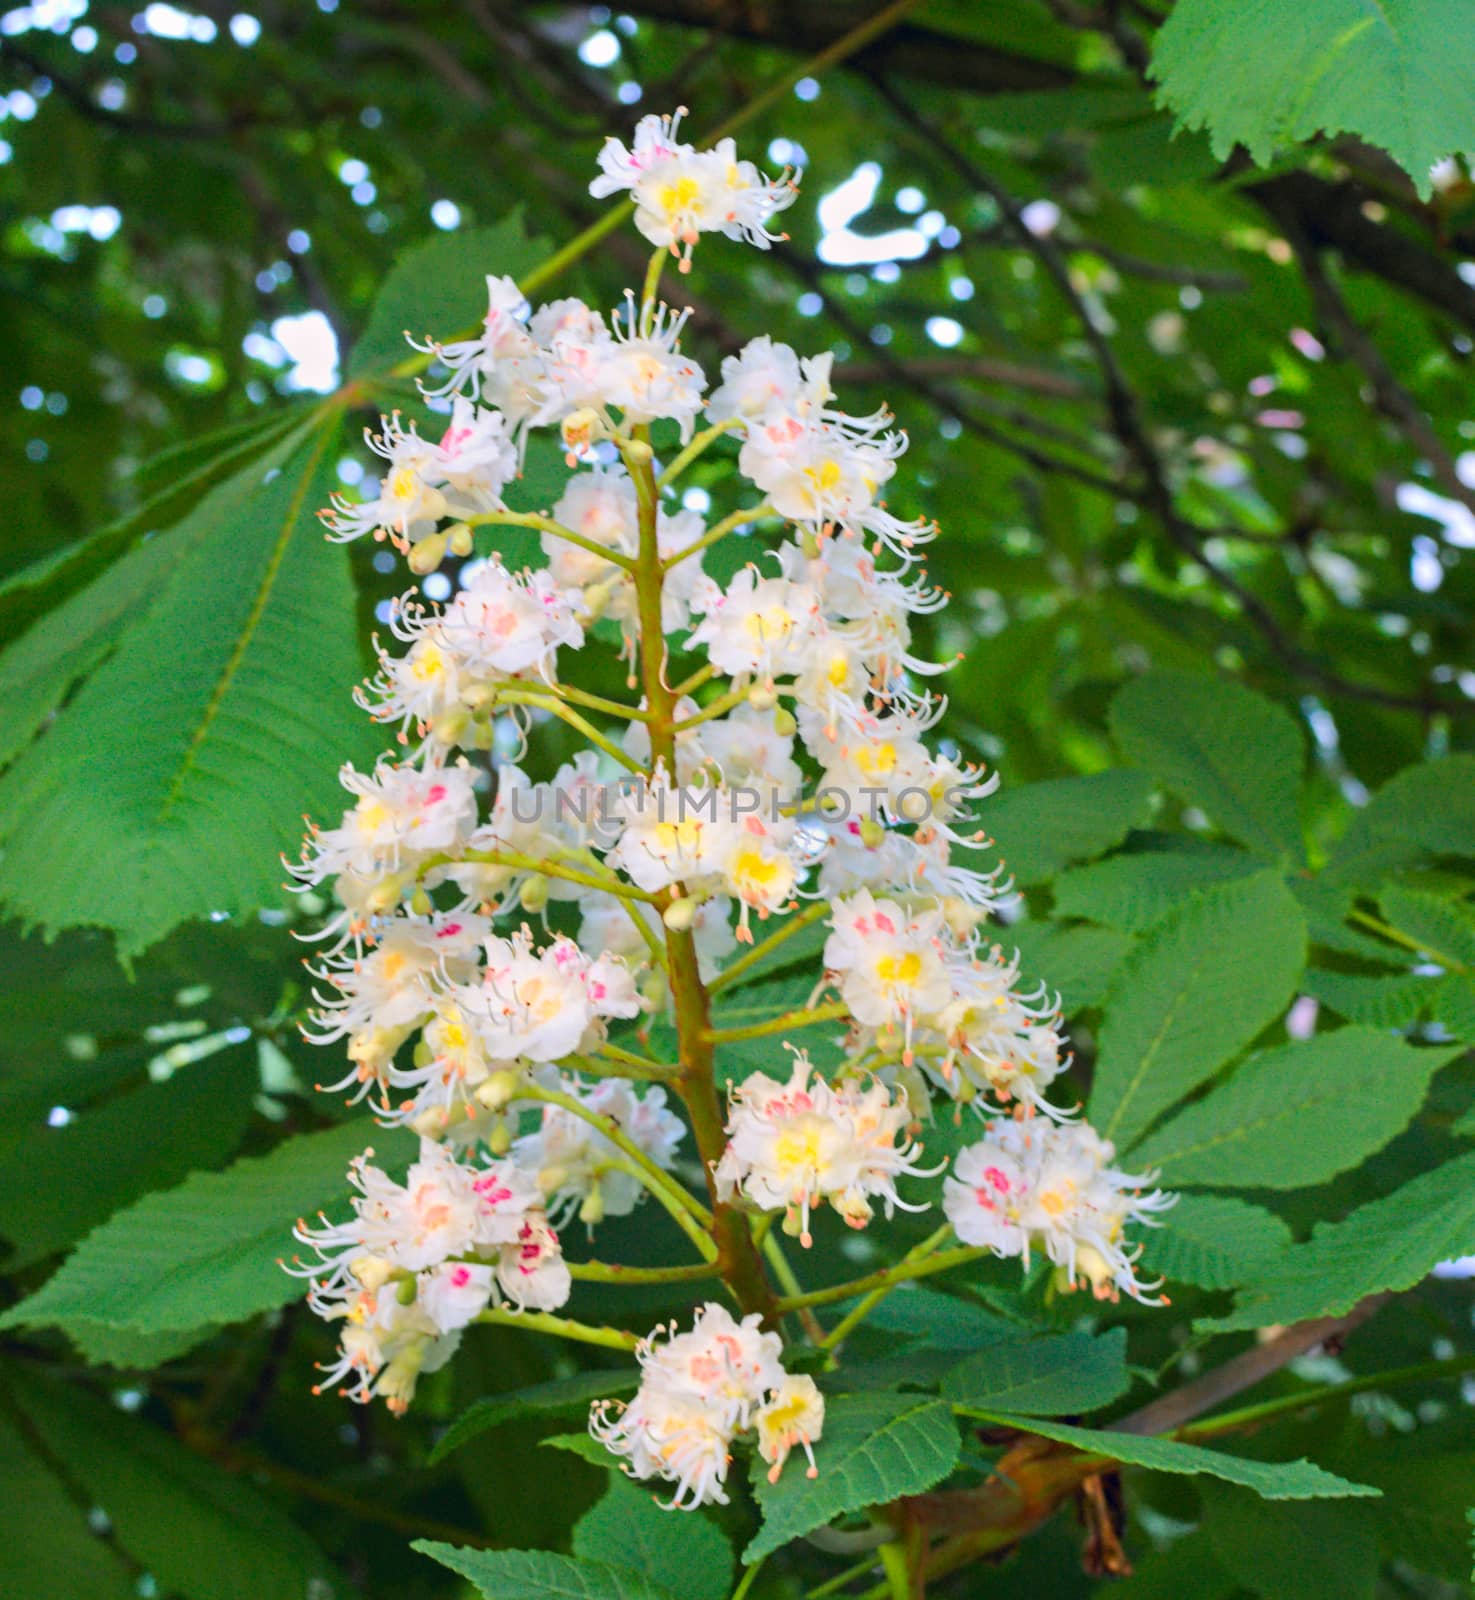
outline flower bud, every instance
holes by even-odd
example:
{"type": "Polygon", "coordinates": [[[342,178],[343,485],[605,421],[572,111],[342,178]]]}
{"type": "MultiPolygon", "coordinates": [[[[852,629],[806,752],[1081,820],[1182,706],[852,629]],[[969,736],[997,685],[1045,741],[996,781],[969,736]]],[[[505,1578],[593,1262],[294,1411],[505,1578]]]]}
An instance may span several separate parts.
{"type": "Polygon", "coordinates": [[[565,1165],[555,1163],[544,1166],[535,1176],[539,1187],[545,1195],[552,1195],[568,1181],[569,1173],[565,1165]]]}
{"type": "Polygon", "coordinates": [[[363,1288],[371,1293],[377,1292],[394,1276],[397,1270],[391,1261],[371,1255],[354,1258],[349,1265],[350,1272],[363,1288]]]}
{"type": "Polygon", "coordinates": [[[474,548],[474,534],[472,528],[464,523],[457,523],[447,530],[447,542],[452,555],[463,558],[470,556],[474,548]]]}
{"type": "Polygon", "coordinates": [[[775,707],[774,714],[774,728],[779,737],[784,738],[793,737],[797,730],[797,721],[792,712],[780,704],[775,707]]]}
{"type": "Polygon", "coordinates": [[[546,906],[549,899],[549,880],[543,874],[536,874],[524,880],[519,892],[519,903],[524,910],[532,914],[540,913],[546,906]]]}
{"type": "Polygon", "coordinates": [[[748,703],[756,710],[762,711],[769,710],[777,705],[777,692],[772,681],[762,684],[756,683],[749,688],[747,696],[748,703]]]}
{"type": "Polygon", "coordinates": [[[400,903],[405,885],[404,876],[395,874],[385,878],[367,895],[365,901],[366,909],[375,914],[383,914],[394,910],[400,903]]]}
{"type": "Polygon", "coordinates": [[[417,886],[410,898],[408,903],[410,911],[417,916],[429,916],[433,910],[433,903],[424,888],[417,886]]]}
{"type": "Polygon", "coordinates": [[[475,1092],[475,1098],[486,1110],[501,1111],[513,1099],[522,1083],[522,1074],[512,1069],[503,1069],[490,1074],[475,1092]]]}
{"type": "Polygon", "coordinates": [[[672,902],[664,911],[662,919],[666,927],[673,931],[688,931],[693,925],[700,902],[695,896],[688,896],[672,902]]]}
{"type": "Polygon", "coordinates": [[[653,460],[653,450],[649,443],[641,439],[633,438],[624,445],[624,454],[627,462],[636,465],[645,465],[653,460]]]}
{"type": "Polygon", "coordinates": [[[415,543],[408,554],[407,563],[413,573],[423,576],[435,571],[440,565],[446,553],[446,536],[441,533],[434,533],[415,543]]]}
{"type": "Polygon", "coordinates": [[[868,817],[862,820],[859,825],[860,837],[863,845],[868,849],[876,849],[884,842],[887,832],[885,825],[875,818],[868,817]]]}
{"type": "Polygon", "coordinates": [[[593,1226],[604,1220],[605,1207],[602,1189],[597,1182],[584,1199],[579,1210],[579,1219],[588,1226],[593,1226]]]}
{"type": "Polygon", "coordinates": [[[570,413],[564,420],[561,427],[562,438],[569,456],[570,465],[575,464],[579,455],[588,450],[592,444],[607,436],[607,430],[599,414],[591,408],[583,407],[570,413]]]}
{"type": "Polygon", "coordinates": [[[484,1141],[492,1155],[496,1157],[504,1156],[511,1147],[513,1136],[511,1128],[505,1118],[499,1118],[484,1136],[484,1141]]]}

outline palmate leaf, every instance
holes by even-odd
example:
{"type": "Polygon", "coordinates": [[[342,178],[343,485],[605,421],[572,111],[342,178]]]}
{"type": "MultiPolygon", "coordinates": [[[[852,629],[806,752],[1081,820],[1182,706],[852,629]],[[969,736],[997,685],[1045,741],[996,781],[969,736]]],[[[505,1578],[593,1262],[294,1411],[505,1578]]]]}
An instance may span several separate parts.
{"type": "Polygon", "coordinates": [[[354,347],[348,368],[352,378],[393,367],[414,353],[406,343],[406,332],[421,342],[427,335],[446,342],[463,337],[486,317],[488,303],[485,279],[488,275],[521,278],[550,252],[545,242],[528,236],[517,211],[493,225],[438,234],[403,252],[385,278],[371,310],[368,326],[354,347]]]}
{"type": "Polygon", "coordinates": [[[1144,775],[1120,769],[1084,777],[1049,780],[1005,789],[984,802],[980,813],[984,826],[994,839],[1006,869],[1019,884],[1043,882],[1069,863],[1093,858],[1121,842],[1129,829],[1144,817],[1152,785],[1144,775]]]}
{"type": "Polygon", "coordinates": [[[1118,1328],[1096,1337],[1080,1332],[1040,1336],[1015,1331],[988,1343],[972,1357],[947,1373],[942,1382],[942,1396],[956,1407],[1045,1415],[1082,1413],[1107,1405],[1126,1392],[1130,1381],[1125,1364],[1126,1330],[1118,1328]]]}
{"type": "Polygon", "coordinates": [[[1305,925],[1299,908],[1278,875],[1266,872],[1206,890],[1187,901],[1176,915],[1142,936],[1119,970],[1106,1003],[1089,1117],[1104,1135],[1125,1149],[1165,1110],[1204,1081],[1283,1012],[1292,997],[1305,957],[1305,925]]]}
{"type": "Polygon", "coordinates": [[[1285,710],[1233,681],[1179,673],[1155,672],[1127,684],[1113,699],[1109,718],[1113,735],[1126,757],[1145,767],[1184,800],[1202,809],[1217,828],[1268,860],[1300,860],[1303,850],[1297,807],[1298,781],[1304,759],[1304,742],[1298,726],[1285,710]]]}
{"type": "Polygon", "coordinates": [[[1281,0],[1179,0],[1156,37],[1151,72],[1161,86],[1161,97],[1190,128],[1207,127],[1217,155],[1226,159],[1236,144],[1244,144],[1258,163],[1267,163],[1278,144],[1348,132],[1387,150],[1406,171],[1423,197],[1430,193],[1430,169],[1443,158],[1467,149],[1475,119],[1475,58],[1469,42],[1469,13],[1459,0],[1313,0],[1293,5],[1281,0]]]}
{"type": "Polygon", "coordinates": [[[1369,1028],[1351,1026],[1261,1053],[1242,1064],[1227,1083],[1168,1122],[1133,1151],[1133,1163],[1158,1169],[1168,1186],[1287,1189],[1320,1183],[1365,1159],[1401,1132],[1423,1103],[1432,1073],[1459,1053],[1459,1047],[1420,1048],[1369,1028]]]}
{"type": "Polygon", "coordinates": [[[1427,891],[1390,887],[1380,895],[1379,905],[1385,919],[1402,933],[1409,935],[1433,960],[1448,968],[1475,967],[1475,919],[1469,907],[1427,891]]]}
{"type": "Polygon", "coordinates": [[[1379,1496],[1380,1489],[1347,1481],[1303,1459],[1287,1463],[1272,1463],[1239,1457],[1166,1438],[1085,1429],[1071,1425],[990,1411],[989,1420],[1069,1445],[1103,1459],[1173,1474],[1207,1475],[1250,1488],[1266,1499],[1301,1499],[1379,1496]]]}
{"type": "Polygon", "coordinates": [[[7,848],[0,866],[0,896],[15,912],[50,929],[86,924],[113,928],[125,956],[140,951],[182,920],[247,909],[280,897],[280,851],[290,843],[302,810],[335,805],[334,761],[371,754],[376,742],[348,692],[360,666],[354,599],[344,553],[325,545],[313,513],[331,493],[335,423],[293,436],[213,491],[184,522],[142,546],[101,581],[98,599],[119,614],[109,653],[52,725],[0,782],[0,830],[7,848]]]}
{"type": "Polygon", "coordinates": [[[775,1484],[768,1481],[766,1466],[755,1455],[752,1473],[754,1495],[764,1516],[762,1527],[743,1553],[747,1565],[842,1514],[928,1490],[948,1475],[957,1464],[960,1452],[958,1430],[947,1403],[925,1396],[868,1393],[833,1397],[827,1403],[823,1437],[815,1447],[817,1478],[805,1477],[802,1460],[793,1457],[775,1484]]]}
{"type": "Polygon", "coordinates": [[[268,1156],[238,1161],[221,1173],[195,1174],[177,1188],[149,1195],[90,1234],[38,1292],[6,1312],[0,1326],[57,1326],[84,1336],[93,1329],[143,1335],[175,1333],[240,1320],[297,1298],[303,1282],[288,1275],[277,1262],[295,1249],[290,1232],[294,1219],[325,1209],[338,1218],[346,1211],[348,1160],[371,1144],[378,1163],[395,1172],[411,1158],[414,1143],[406,1133],[377,1128],[368,1118],[357,1118],[326,1131],[292,1138],[268,1156]]]}
{"type": "Polygon", "coordinates": [[[329,1600],[347,1593],[314,1545],[281,1511],[246,1482],[192,1453],[169,1435],[77,1388],[29,1374],[10,1386],[13,1402],[50,1456],[65,1463],[65,1469],[108,1518],[118,1543],[166,1592],[197,1600],[302,1600],[308,1593],[329,1600]]]}
{"type": "Polygon", "coordinates": [[[1304,991],[1347,1020],[1387,1029],[1403,1029],[1411,1026],[1436,993],[1436,984],[1427,977],[1409,973],[1395,973],[1377,976],[1310,969],[1303,977],[1302,984],[1304,991]]]}
{"type": "Polygon", "coordinates": [[[600,1562],[578,1560],[544,1551],[482,1551],[426,1540],[416,1540],[411,1547],[468,1579],[487,1600],[680,1600],[674,1594],[637,1571],[600,1562]]]}
{"type": "Polygon", "coordinates": [[[1284,1221],[1269,1210],[1229,1196],[1181,1194],[1173,1208],[1160,1215],[1158,1227],[1142,1230],[1142,1275],[1163,1278],[1169,1286],[1186,1283],[1209,1290],[1222,1290],[1252,1281],[1263,1274],[1272,1261],[1292,1246],[1292,1233],[1284,1221]]]}
{"type": "Polygon", "coordinates": [[[997,934],[1005,948],[1018,952],[1024,986],[1033,989],[1043,982],[1049,990],[1060,994],[1066,1016],[1100,1003],[1131,944],[1129,936],[1117,929],[1067,925],[1041,920],[1029,920],[1011,924],[997,934]]]}
{"type": "Polygon", "coordinates": [[[436,1442],[428,1462],[434,1466],[460,1446],[486,1430],[519,1418],[572,1416],[587,1411],[592,1400],[629,1393],[636,1387],[636,1374],[628,1371],[613,1370],[586,1372],[513,1391],[486,1396],[470,1406],[436,1442]]]}
{"type": "Polygon", "coordinates": [[[1232,1313],[1203,1325],[1216,1330],[1249,1329],[1345,1313],[1370,1293],[1411,1289],[1442,1260],[1475,1253],[1475,1152],[1447,1162],[1388,1195],[1358,1209],[1339,1222],[1317,1224],[1310,1239],[1279,1258],[1264,1275],[1239,1293],[1232,1313]]]}
{"type": "Polygon", "coordinates": [[[1262,862],[1240,850],[1218,847],[1199,851],[1167,850],[1125,854],[1063,873],[1053,885],[1055,916],[1082,918],[1133,933],[1147,929],[1172,912],[1188,894],[1220,882],[1250,875],[1261,867],[1262,862]]]}
{"type": "Polygon", "coordinates": [[[684,1600],[725,1600],[729,1590],[734,1554],[726,1536],[710,1517],[700,1512],[676,1515],[661,1505],[651,1487],[636,1485],[622,1473],[614,1472],[606,1494],[573,1526],[572,1551],[575,1558],[639,1572],[684,1600]]]}

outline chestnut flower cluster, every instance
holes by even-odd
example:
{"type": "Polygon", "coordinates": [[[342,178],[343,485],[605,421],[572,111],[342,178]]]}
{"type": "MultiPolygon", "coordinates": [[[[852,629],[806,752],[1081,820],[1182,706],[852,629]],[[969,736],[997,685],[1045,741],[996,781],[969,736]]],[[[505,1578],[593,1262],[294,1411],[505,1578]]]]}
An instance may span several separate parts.
{"type": "Polygon", "coordinates": [[[350,804],[336,824],[310,829],[294,884],[328,906],[307,1035],[345,1048],[348,1072],[332,1085],[422,1141],[405,1174],[356,1160],[350,1220],[298,1226],[312,1309],[341,1326],[341,1352],[323,1380],[402,1409],[472,1321],[501,1321],[637,1352],[643,1376],[633,1403],[598,1407],[591,1427],[636,1477],[667,1480],[683,1507],[720,1499],[735,1444],[750,1440],[773,1473],[823,1436],[824,1398],[810,1380],[785,1373],[776,1318],[809,1303],[793,1283],[778,1297],[764,1265],[786,1233],[806,1246],[826,1202],[853,1228],[928,1204],[919,1134],[930,1117],[977,1114],[980,1139],[959,1153],[941,1191],[948,1223],[977,1256],[1048,1257],[1060,1287],[1150,1300],[1127,1229],[1169,1203],[1111,1165],[1113,1149],[1048,1095],[1068,1063],[1056,999],[1021,987],[1018,963],[985,930],[1007,886],[974,811],[999,780],[928,737],[945,708],[913,643],[913,621],[946,603],[919,567],[934,526],[898,515],[884,497],[907,443],[887,409],[856,416],[839,407],[829,354],[806,357],[764,335],[724,361],[715,385],[682,346],[685,318],[658,302],[660,267],[712,232],[765,247],[795,185],[764,177],[725,142],[703,151],[679,140],[679,117],[643,119],[630,147],[608,142],[592,193],[629,192],[640,231],[658,247],[643,289],[609,315],[570,298],[534,307],[510,278],[490,276],[484,324],[470,336],[428,343],[427,405],[446,425],[435,441],[395,414],[369,442],[386,464],[374,494],[325,512],[332,537],[387,540],[422,578],[452,556],[463,562],[443,604],[410,589],[389,612],[390,644],[358,700],[398,746],[368,771],[341,769],[350,804]],[[560,1315],[580,1281],[721,1282],[745,1315],[709,1301],[663,1343],[560,1315]],[[807,1002],[754,1024],[724,1027],[712,999],[817,923],[825,938],[807,1002]],[[701,1259],[645,1270],[565,1257],[564,1246],[649,1201],[670,1213],[701,1259]],[[710,522],[678,497],[682,474],[710,451],[730,455],[739,503],[710,522]],[[568,474],[551,507],[525,509],[518,476],[538,430],[554,431],[568,474]],[[730,1074],[725,1113],[717,1090],[721,1053],[738,1041],[770,1051],[775,1070],[730,1074]],[[536,736],[557,720],[584,748],[550,775],[538,775],[536,736]],[[536,533],[540,555],[528,566],[503,559],[498,529],[536,533]],[[823,1074],[788,1040],[806,1035],[833,1050],[823,1074]],[[603,678],[569,668],[577,651],[611,661],[603,678]]]}

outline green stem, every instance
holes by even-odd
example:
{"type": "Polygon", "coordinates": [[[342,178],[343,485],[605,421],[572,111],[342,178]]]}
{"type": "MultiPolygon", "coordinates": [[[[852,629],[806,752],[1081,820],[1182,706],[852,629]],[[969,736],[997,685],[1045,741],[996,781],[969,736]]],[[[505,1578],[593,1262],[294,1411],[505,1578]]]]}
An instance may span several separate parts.
{"type": "Polygon", "coordinates": [[[754,946],[724,969],[709,985],[709,993],[716,995],[770,955],[787,940],[800,931],[827,916],[832,909],[829,900],[816,900],[801,912],[786,920],[776,932],[754,946]]]}
{"type": "Polygon", "coordinates": [[[422,877],[431,870],[451,864],[469,863],[504,866],[578,884],[599,890],[624,899],[653,903],[656,897],[625,882],[612,874],[604,875],[564,866],[551,859],[540,859],[517,852],[493,850],[468,850],[462,856],[440,855],[431,857],[420,864],[417,875],[422,877]]]}
{"type": "Polygon", "coordinates": [[[642,336],[649,333],[653,319],[660,281],[669,250],[663,246],[654,252],[647,266],[641,297],[638,328],[642,336]]]}
{"type": "MultiPolygon", "coordinates": [[[[644,709],[597,695],[568,684],[561,682],[545,691],[567,698],[584,707],[632,721],[648,721],[648,714],[644,709]]],[[[492,685],[499,693],[504,690],[521,691],[528,689],[527,680],[506,680],[492,685]]],[[[536,693],[545,693],[543,689],[534,689],[536,693]]]]}
{"type": "Polygon", "coordinates": [[[767,1557],[761,1557],[757,1562],[745,1569],[739,1582],[733,1592],[729,1600],[744,1600],[761,1569],[767,1557]]]}
{"type": "Polygon", "coordinates": [[[657,479],[657,489],[664,489],[674,483],[690,463],[701,456],[713,442],[739,425],[743,419],[734,417],[716,424],[695,434],[689,443],[675,456],[657,479]]]}
{"type": "Polygon", "coordinates": [[[847,1017],[850,1013],[847,1005],[841,1000],[814,1007],[797,1009],[760,1023],[727,1029],[708,1029],[706,1036],[709,1042],[715,1045],[768,1036],[847,1017]]]}
{"type": "MultiPolygon", "coordinates": [[[[745,1312],[758,1312],[769,1322],[775,1321],[774,1298],[743,1214],[718,1198],[714,1170],[726,1146],[725,1115],[716,1089],[714,1044],[706,1037],[710,1024],[710,1005],[690,929],[666,929],[668,976],[679,1049],[679,1069],[674,1084],[687,1112],[707,1181],[712,1207],[711,1229],[722,1277],[745,1312]]],[[[675,694],[667,680],[667,655],[662,616],[663,571],[657,536],[658,498],[651,450],[643,428],[619,445],[637,495],[639,543],[635,580],[640,646],[640,666],[650,720],[652,763],[675,775],[675,694]]]]}
{"type": "Polygon", "coordinates": [[[1422,1363],[1362,1376],[1337,1384],[1325,1386],[1275,1398],[1187,1425],[1176,1430],[1171,1436],[1182,1441],[1191,1442],[1209,1438],[1363,1392],[1388,1388],[1407,1383],[1451,1378],[1475,1369],[1475,1354],[1447,1360],[1422,1363]]]}
{"type": "Polygon", "coordinates": [[[866,1575],[880,1564],[881,1557],[872,1549],[857,1563],[815,1587],[805,1592],[804,1600],[825,1600],[857,1579],[866,1575]]]}
{"type": "MultiPolygon", "coordinates": [[[[870,1290],[822,1339],[821,1344],[824,1349],[835,1349],[862,1322],[878,1304],[908,1279],[898,1276],[870,1290]]],[[[953,1233],[951,1223],[945,1223],[930,1236],[906,1255],[898,1265],[904,1267],[922,1262],[934,1254],[953,1233]]]]}
{"type": "Polygon", "coordinates": [[[489,1308],[476,1317],[478,1322],[546,1333],[570,1340],[628,1352],[635,1350],[639,1342],[638,1335],[605,1326],[595,1326],[541,1312],[519,1312],[501,1308],[489,1308]]]}
{"type": "Polygon", "coordinates": [[[790,1302],[797,1311],[807,1337],[817,1346],[823,1345],[824,1331],[807,1304],[801,1304],[805,1299],[803,1288],[789,1261],[778,1236],[769,1228],[762,1233],[761,1246],[762,1252],[780,1286],[789,1298],[789,1302],[780,1302],[781,1306],[790,1302]]]}
{"type": "Polygon", "coordinates": [[[517,1099],[555,1106],[576,1117],[598,1132],[624,1155],[643,1186],[663,1202],[677,1220],[694,1226],[688,1231],[705,1253],[711,1245],[705,1231],[712,1221],[704,1207],[661,1168],[629,1137],[614,1118],[593,1110],[574,1096],[555,1090],[533,1085],[518,1092],[517,1099]]]}
{"type": "Polygon", "coordinates": [[[691,716],[675,723],[675,732],[681,733],[724,715],[729,711],[742,704],[748,699],[748,691],[746,687],[733,689],[691,716]]]}
{"type": "Polygon", "coordinates": [[[578,547],[627,572],[633,571],[634,562],[629,556],[577,533],[547,516],[539,513],[498,512],[484,514],[466,519],[466,525],[474,528],[485,526],[505,526],[522,527],[542,531],[578,547]]]}
{"type": "Polygon", "coordinates": [[[893,1265],[847,1283],[813,1291],[780,1301],[780,1310],[784,1311],[838,1302],[883,1286],[894,1287],[901,1283],[944,1272],[989,1256],[991,1252],[983,1248],[962,1247],[932,1255],[909,1266],[906,1259],[893,1265]]]}
{"type": "Polygon", "coordinates": [[[1360,909],[1353,909],[1348,919],[1415,953],[1429,957],[1450,972],[1467,973],[1472,970],[1467,964],[1437,948],[1360,909]]]}
{"type": "Polygon", "coordinates": [[[670,1267],[642,1267],[593,1261],[579,1263],[567,1262],[570,1275],[574,1280],[616,1284],[662,1284],[692,1282],[716,1277],[715,1263],[706,1262],[670,1267]]]}
{"type": "Polygon", "coordinates": [[[752,508],[740,508],[715,524],[704,535],[665,560],[662,569],[668,572],[676,566],[718,542],[739,527],[773,514],[772,509],[764,503],[752,508]]]}
{"type": "Polygon", "coordinates": [[[606,1042],[597,1047],[596,1056],[624,1067],[627,1075],[664,1081],[675,1078],[677,1069],[667,1064],[659,1063],[610,1042],[606,1042]]]}
{"type": "Polygon", "coordinates": [[[593,744],[634,775],[645,775],[642,766],[579,713],[559,699],[554,691],[543,693],[529,690],[499,691],[495,703],[499,705],[522,705],[547,711],[578,731],[593,744]]]}

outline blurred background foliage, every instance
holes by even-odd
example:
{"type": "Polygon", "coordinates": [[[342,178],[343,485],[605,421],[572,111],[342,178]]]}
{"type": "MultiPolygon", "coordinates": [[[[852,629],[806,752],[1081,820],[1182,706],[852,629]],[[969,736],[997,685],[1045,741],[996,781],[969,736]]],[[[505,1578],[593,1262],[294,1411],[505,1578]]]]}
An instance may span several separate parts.
{"type": "MultiPolygon", "coordinates": [[[[912,436],[895,509],[940,521],[928,567],[956,597],[933,647],[964,656],[948,680],[953,733],[1018,787],[1138,761],[1161,779],[1156,805],[1018,873],[1031,892],[1020,941],[1078,1012],[1082,1072],[1092,1063],[1092,1012],[1130,946],[1187,889],[1257,867],[1221,839],[1256,844],[1107,719],[1114,694],[1150,669],[1243,683],[1282,709],[1266,734],[1233,717],[1224,762],[1286,791],[1309,856],[1289,866],[1321,953],[1305,992],[1346,1020],[1447,1040],[1475,1034],[1467,875],[1455,866],[1472,767],[1443,766],[1444,833],[1363,826],[1366,800],[1415,763],[1475,749],[1475,407],[1475,193],[1463,158],[1413,176],[1351,133],[1247,153],[1180,128],[1150,82],[1158,7],[1112,0],[927,0],[834,70],[814,69],[743,132],[745,150],[808,173],[787,242],[768,254],[706,244],[691,283],[669,282],[708,370],[757,332],[836,355],[836,386],[852,412],[888,403],[912,436]],[[1127,884],[1055,875],[1126,840],[1127,884]],[[1370,903],[1413,934],[1403,951],[1372,935],[1370,903]]],[[[10,504],[0,535],[0,700],[5,899],[61,938],[5,932],[0,1038],[0,1232],[10,1301],[36,1288],[61,1252],[139,1197],[277,1147],[284,1133],[332,1128],[294,1025],[303,984],[271,853],[292,847],[298,811],[327,805],[356,724],[346,697],[378,605],[398,584],[370,547],[330,554],[304,518],[267,620],[305,760],[277,762],[271,725],[204,855],[124,846],[150,806],[154,743],[192,730],[166,691],[227,656],[274,536],[250,500],[200,525],[191,583],[129,669],[162,696],[144,717],[96,674],[126,662],[168,533],[235,464],[299,459],[304,426],[331,395],[349,423],[305,468],[315,500],[371,470],[356,430],[409,385],[341,386],[377,293],[407,249],[466,238],[466,282],[509,267],[475,231],[521,213],[521,233],[561,242],[599,214],[585,187],[602,136],[681,103],[708,129],[865,21],[871,5],[662,0],[622,7],[330,0],[127,7],[49,0],[0,15],[1,461],[10,504]],[[225,893],[219,856],[247,863],[225,893]]],[[[451,1594],[456,1580],[408,1551],[407,1539],[556,1545],[606,1485],[602,1469],[532,1448],[549,1425],[524,1416],[427,1467],[433,1429],[478,1395],[566,1375],[562,1355],[493,1328],[433,1383],[407,1424],[306,1396],[323,1337],[290,1309],[220,1333],[24,1335],[4,1368],[0,1476],[6,1487],[0,1589],[6,1596],[451,1594]]],[[[1285,1588],[1274,1509],[1163,1477],[1142,1483],[1138,1531],[1188,1533],[1123,1594],[1453,1594],[1475,1482],[1467,1424],[1419,1391],[1359,1414],[1324,1413],[1266,1453],[1311,1453],[1364,1481],[1367,1434],[1418,1435],[1398,1467],[1421,1486],[1409,1517],[1389,1513],[1374,1560],[1285,1588]]],[[[1298,1235],[1443,1160],[1470,1090],[1460,1064],[1441,1074],[1428,1112],[1365,1169],[1275,1203],[1298,1235]]],[[[1470,1350],[1468,1289],[1443,1281],[1384,1313],[1348,1373],[1470,1350]]],[[[1057,1520],[989,1591],[1085,1594],[1077,1531],[1057,1520]]],[[[644,248],[624,229],[575,264],[557,290],[608,303],[643,269],[644,248]]],[[[1172,1318],[1129,1317],[1144,1366],[1196,1360],[1189,1322],[1213,1283],[1172,1318]]],[[[1019,858],[1051,819],[1043,789],[1015,805],[1019,858]]],[[[1350,1538],[1333,1507],[1323,1547],[1350,1538]]]]}

